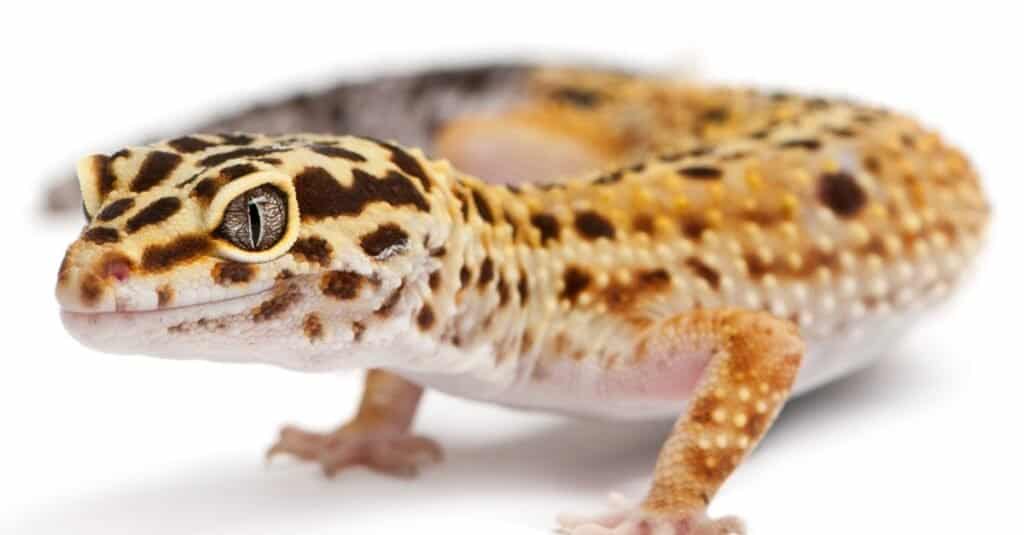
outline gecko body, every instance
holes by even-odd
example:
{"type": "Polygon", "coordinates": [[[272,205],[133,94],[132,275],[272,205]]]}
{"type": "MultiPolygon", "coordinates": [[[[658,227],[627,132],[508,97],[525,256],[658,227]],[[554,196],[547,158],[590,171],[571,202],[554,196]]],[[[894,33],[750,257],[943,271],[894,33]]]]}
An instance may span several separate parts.
{"type": "Polygon", "coordinates": [[[81,342],[103,350],[171,357],[269,363],[309,372],[369,367],[366,394],[354,421],[329,434],[286,428],[271,451],[321,462],[329,474],[356,463],[401,474],[415,471],[420,459],[439,457],[437,444],[409,430],[423,387],[516,407],[620,419],[680,417],[657,463],[653,487],[643,504],[605,517],[564,520],[565,530],[664,529],[682,533],[739,531],[737,520],[705,518],[708,500],[769,427],[786,398],[865,366],[955,286],[981,243],[989,211],[976,176],[961,153],[906,116],[850,102],[700,85],[606,71],[565,68],[507,67],[401,81],[403,90],[350,89],[264,111],[254,129],[331,130],[329,121],[344,122],[363,135],[397,132],[401,117],[381,118],[378,130],[349,103],[371,95],[409,95],[420,79],[421,120],[404,135],[444,160],[378,137],[326,134],[193,134],[81,160],[78,173],[88,224],[61,264],[57,290],[67,328],[81,342]],[[309,128],[313,116],[326,123],[323,129],[309,128]]]}

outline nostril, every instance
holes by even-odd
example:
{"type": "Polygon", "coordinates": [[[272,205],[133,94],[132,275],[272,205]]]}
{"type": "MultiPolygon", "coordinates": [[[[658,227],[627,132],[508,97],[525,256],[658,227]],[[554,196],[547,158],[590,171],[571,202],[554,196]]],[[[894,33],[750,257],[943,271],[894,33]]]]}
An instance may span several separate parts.
{"type": "Polygon", "coordinates": [[[129,261],[122,259],[111,259],[105,263],[105,276],[113,278],[120,282],[126,281],[131,272],[131,265],[129,261]]]}

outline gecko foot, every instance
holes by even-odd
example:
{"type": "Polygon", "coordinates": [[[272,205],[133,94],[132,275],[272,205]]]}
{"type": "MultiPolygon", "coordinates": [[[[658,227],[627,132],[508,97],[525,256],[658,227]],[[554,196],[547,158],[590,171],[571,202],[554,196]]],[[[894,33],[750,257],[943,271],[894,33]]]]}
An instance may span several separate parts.
{"type": "Polygon", "coordinates": [[[328,477],[332,477],[342,470],[350,467],[362,465],[376,471],[402,477],[415,477],[423,465],[438,462],[442,459],[442,449],[436,442],[428,438],[386,428],[349,425],[331,433],[315,433],[288,426],[282,428],[278,441],[266,452],[268,460],[279,454],[289,454],[307,461],[319,462],[328,477]]]}
{"type": "Polygon", "coordinates": [[[746,533],[743,522],[735,517],[726,517],[718,519],[710,519],[703,512],[693,513],[656,513],[645,510],[641,507],[627,505],[622,495],[612,494],[609,499],[613,510],[602,515],[580,516],[563,514],[558,517],[559,533],[570,535],[742,535],[746,533]]]}

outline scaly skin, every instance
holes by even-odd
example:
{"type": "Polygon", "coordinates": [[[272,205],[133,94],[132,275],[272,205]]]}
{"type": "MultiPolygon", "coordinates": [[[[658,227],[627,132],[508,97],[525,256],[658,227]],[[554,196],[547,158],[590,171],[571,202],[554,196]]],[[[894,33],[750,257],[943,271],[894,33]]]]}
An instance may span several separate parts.
{"type": "Polygon", "coordinates": [[[709,521],[702,513],[715,492],[767,430],[786,398],[862,366],[956,283],[980,244],[989,214],[978,180],[963,155],[907,117],[853,103],[683,84],[666,80],[570,69],[518,70],[518,95],[491,109],[453,115],[435,126],[431,147],[455,162],[428,159],[420,151],[369,138],[309,134],[276,136],[198,134],[83,160],[78,169],[89,223],[61,265],[57,291],[68,329],[83,342],[101,349],[166,356],[270,363],[305,370],[374,367],[357,419],[331,434],[315,434],[287,427],[272,451],[320,461],[329,474],[356,463],[407,475],[440,452],[430,440],[408,434],[422,385],[508,405],[618,418],[650,418],[682,413],[658,460],[651,493],[637,508],[590,521],[566,520],[566,530],[701,533],[739,530],[736,520],[709,521]],[[238,247],[219,230],[229,201],[264,184],[272,184],[287,202],[280,240],[260,252],[238,247]],[[493,184],[575,172],[577,176],[549,183],[493,184]]]}

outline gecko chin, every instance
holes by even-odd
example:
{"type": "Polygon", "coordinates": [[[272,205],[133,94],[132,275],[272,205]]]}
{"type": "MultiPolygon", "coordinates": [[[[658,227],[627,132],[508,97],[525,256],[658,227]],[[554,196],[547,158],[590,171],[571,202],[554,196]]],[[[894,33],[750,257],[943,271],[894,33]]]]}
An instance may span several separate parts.
{"type": "Polygon", "coordinates": [[[98,312],[61,310],[61,317],[67,331],[83,345],[104,352],[123,354],[137,354],[174,359],[196,359],[223,362],[264,363],[294,370],[320,372],[365,367],[370,358],[360,341],[362,329],[358,307],[339,307],[329,311],[315,310],[308,293],[315,289],[315,277],[296,277],[270,289],[244,296],[212,302],[157,310],[98,312]],[[328,332],[328,325],[357,325],[355,329],[335,329],[328,332]]]}

